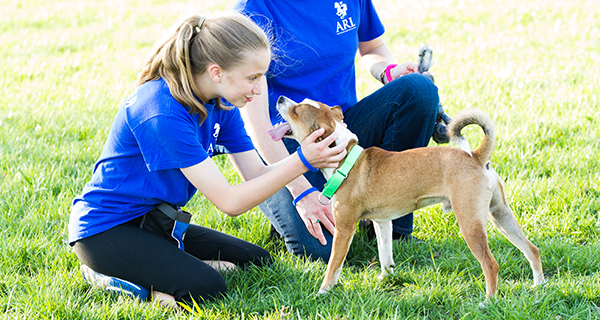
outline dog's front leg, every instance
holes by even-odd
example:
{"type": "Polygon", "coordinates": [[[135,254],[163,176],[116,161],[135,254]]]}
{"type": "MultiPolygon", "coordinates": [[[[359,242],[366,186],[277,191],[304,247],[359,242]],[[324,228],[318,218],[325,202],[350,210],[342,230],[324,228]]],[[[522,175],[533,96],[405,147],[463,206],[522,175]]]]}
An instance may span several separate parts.
{"type": "Polygon", "coordinates": [[[393,259],[392,230],[392,221],[379,221],[373,220],[377,241],[379,256],[382,272],[379,279],[385,278],[388,274],[393,272],[394,263],[393,259]]]}
{"type": "Polygon", "coordinates": [[[326,270],[325,277],[319,291],[319,295],[328,292],[338,281],[343,264],[347,254],[355,232],[357,222],[354,215],[339,216],[336,212],[335,219],[336,223],[331,255],[326,270]]]}

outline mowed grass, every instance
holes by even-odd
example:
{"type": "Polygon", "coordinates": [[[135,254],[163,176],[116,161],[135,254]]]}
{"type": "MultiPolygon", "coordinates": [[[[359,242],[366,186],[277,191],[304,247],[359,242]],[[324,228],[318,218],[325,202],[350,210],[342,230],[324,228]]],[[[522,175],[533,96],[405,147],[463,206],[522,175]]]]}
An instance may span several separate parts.
{"type": "MultiPolygon", "coordinates": [[[[189,10],[206,13],[230,8],[234,1],[12,1],[0,0],[0,171],[0,317],[8,319],[430,319],[600,319],[600,185],[599,105],[600,95],[600,2],[591,0],[557,1],[456,1],[374,1],[388,30],[384,37],[399,61],[415,61],[419,48],[427,42],[433,49],[436,62],[432,68],[443,104],[451,116],[466,107],[484,109],[495,121],[498,133],[493,165],[506,182],[506,195],[526,235],[539,247],[548,283],[534,289],[530,267],[522,254],[490,226],[489,244],[501,267],[497,297],[485,303],[485,285],[481,269],[464,242],[452,213],[444,214],[438,205],[415,212],[415,234],[427,244],[395,244],[396,273],[388,279],[379,282],[375,242],[357,233],[338,285],[329,295],[316,296],[326,265],[291,257],[280,242],[269,241],[269,222],[255,209],[237,218],[227,218],[199,194],[188,206],[196,222],[234,235],[270,249],[277,259],[273,267],[253,268],[226,276],[229,291],[225,298],[194,307],[194,313],[176,313],[153,304],[116,296],[86,286],[78,272],[79,262],[66,241],[70,203],[88,181],[118,107],[132,89],[143,60],[155,40],[181,14],[189,10]]],[[[358,84],[361,97],[380,86],[361,69],[358,84]]],[[[236,184],[240,179],[224,157],[215,159],[229,179],[236,184]]],[[[465,131],[474,148],[481,140],[480,129],[469,128],[465,131]]]]}

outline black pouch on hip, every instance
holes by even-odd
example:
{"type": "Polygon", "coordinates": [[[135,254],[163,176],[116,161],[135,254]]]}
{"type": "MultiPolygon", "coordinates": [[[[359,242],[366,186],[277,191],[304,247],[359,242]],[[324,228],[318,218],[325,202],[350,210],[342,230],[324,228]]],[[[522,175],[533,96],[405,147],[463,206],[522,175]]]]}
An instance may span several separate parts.
{"type": "Polygon", "coordinates": [[[170,242],[178,246],[179,249],[184,250],[184,246],[183,241],[192,216],[191,214],[169,204],[165,203],[161,203],[142,217],[140,224],[140,229],[147,230],[152,232],[166,239],[170,242]]]}

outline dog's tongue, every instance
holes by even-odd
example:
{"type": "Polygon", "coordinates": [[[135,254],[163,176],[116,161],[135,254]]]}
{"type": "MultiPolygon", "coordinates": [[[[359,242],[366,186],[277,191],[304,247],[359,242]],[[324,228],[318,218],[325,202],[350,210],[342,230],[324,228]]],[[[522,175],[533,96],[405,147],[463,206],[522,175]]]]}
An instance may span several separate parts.
{"type": "Polygon", "coordinates": [[[268,132],[271,137],[274,141],[279,141],[286,133],[291,128],[289,124],[286,122],[284,122],[273,128],[268,130],[268,132]]]}

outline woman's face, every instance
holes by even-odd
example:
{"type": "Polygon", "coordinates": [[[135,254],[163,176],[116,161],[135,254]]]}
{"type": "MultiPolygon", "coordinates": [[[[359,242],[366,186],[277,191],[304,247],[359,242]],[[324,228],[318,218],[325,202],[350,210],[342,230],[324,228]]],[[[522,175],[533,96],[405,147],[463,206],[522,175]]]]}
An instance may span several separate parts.
{"type": "Polygon", "coordinates": [[[222,97],[236,107],[240,108],[244,107],[247,103],[253,100],[254,96],[261,94],[261,79],[267,71],[270,61],[270,51],[266,49],[254,53],[248,54],[248,56],[239,66],[227,71],[223,71],[222,76],[220,95],[222,97]]]}

